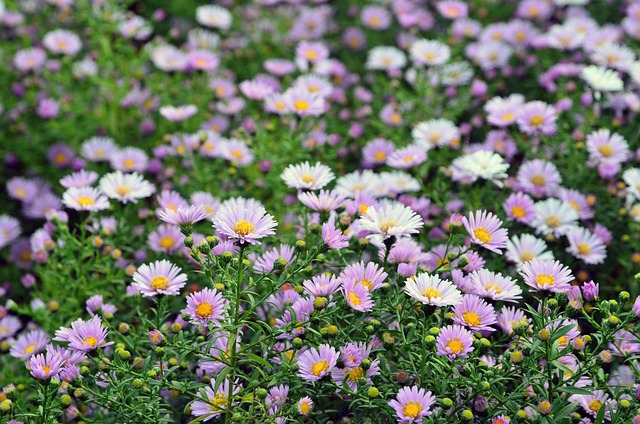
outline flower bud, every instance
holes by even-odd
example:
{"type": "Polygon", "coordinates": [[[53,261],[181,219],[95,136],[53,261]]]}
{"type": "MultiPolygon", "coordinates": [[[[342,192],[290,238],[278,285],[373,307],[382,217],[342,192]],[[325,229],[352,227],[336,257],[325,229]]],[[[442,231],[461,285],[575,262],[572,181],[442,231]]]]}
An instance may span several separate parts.
{"type": "Polygon", "coordinates": [[[375,387],[370,387],[367,393],[369,397],[374,398],[379,396],[379,390],[375,387]]]}

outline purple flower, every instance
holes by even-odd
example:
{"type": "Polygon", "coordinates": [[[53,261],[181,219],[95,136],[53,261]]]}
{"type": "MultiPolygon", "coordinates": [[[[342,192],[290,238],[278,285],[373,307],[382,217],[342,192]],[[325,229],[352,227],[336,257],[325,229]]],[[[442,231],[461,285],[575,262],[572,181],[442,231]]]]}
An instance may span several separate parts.
{"type": "Polygon", "coordinates": [[[44,350],[44,349],[50,340],[50,336],[42,330],[38,329],[20,335],[16,341],[11,347],[10,351],[10,355],[18,359],[27,360],[32,356],[44,350]]]}
{"type": "Polygon", "coordinates": [[[178,295],[182,287],[186,284],[187,278],[186,274],[181,273],[181,268],[173,264],[167,260],[162,260],[147,264],[141,265],[136,271],[133,276],[134,281],[133,286],[137,288],[141,292],[144,297],[154,296],[163,294],[168,295],[178,295]]]}
{"type": "Polygon", "coordinates": [[[237,240],[242,244],[246,242],[252,244],[261,244],[258,240],[269,235],[275,234],[274,228],[278,225],[271,214],[269,216],[264,208],[244,199],[237,199],[227,203],[220,208],[213,219],[213,226],[223,235],[231,239],[237,240]]]}
{"type": "Polygon", "coordinates": [[[321,344],[318,349],[312,348],[304,352],[298,359],[298,364],[299,368],[298,375],[306,381],[317,381],[329,374],[336,365],[339,355],[336,349],[326,344],[321,344]]]}
{"type": "Polygon", "coordinates": [[[490,212],[478,210],[474,213],[470,213],[468,217],[463,217],[462,222],[464,226],[471,238],[472,243],[476,243],[497,254],[502,254],[502,249],[506,247],[507,238],[507,230],[500,227],[503,222],[490,212]]]}
{"type": "Polygon", "coordinates": [[[56,353],[50,352],[42,353],[33,356],[27,361],[26,365],[33,377],[40,380],[50,380],[50,379],[58,376],[65,362],[65,358],[56,353]]]}
{"type": "Polygon", "coordinates": [[[187,307],[180,312],[190,316],[195,323],[199,323],[205,325],[212,323],[217,326],[219,326],[224,317],[224,312],[228,302],[223,296],[214,289],[204,288],[203,290],[190,294],[187,298],[187,307]]]}
{"type": "Polygon", "coordinates": [[[178,225],[192,224],[206,219],[208,216],[203,205],[192,205],[188,207],[178,206],[176,210],[166,206],[165,209],[158,214],[161,220],[169,224],[178,225]]]}
{"type": "Polygon", "coordinates": [[[478,331],[495,331],[490,326],[497,322],[495,311],[492,306],[483,301],[480,297],[470,294],[462,296],[462,301],[451,310],[454,314],[453,321],[457,324],[468,327],[473,330],[478,331]]]}
{"type": "Polygon", "coordinates": [[[414,385],[412,388],[404,387],[400,389],[395,399],[388,402],[388,405],[394,409],[399,423],[422,422],[422,418],[432,414],[431,407],[436,400],[431,391],[427,391],[414,385]]]}
{"type": "Polygon", "coordinates": [[[441,328],[436,340],[437,354],[447,356],[451,359],[454,359],[458,357],[467,357],[470,352],[474,350],[472,333],[459,325],[452,325],[441,328]]]}
{"type": "Polygon", "coordinates": [[[62,327],[56,331],[54,340],[58,341],[69,342],[69,349],[84,352],[89,352],[112,344],[115,342],[106,342],[107,328],[103,326],[100,317],[96,315],[87,321],[80,319],[75,321],[71,324],[71,328],[62,327]]]}
{"type": "Polygon", "coordinates": [[[569,268],[562,265],[559,261],[547,260],[540,260],[533,258],[532,260],[524,264],[520,273],[524,279],[525,283],[537,291],[566,292],[570,285],[570,283],[574,278],[569,268]]]}
{"type": "Polygon", "coordinates": [[[332,219],[322,225],[322,239],[325,244],[331,249],[340,249],[349,246],[349,242],[347,236],[345,236],[341,230],[336,228],[332,219]]]}
{"type": "Polygon", "coordinates": [[[204,390],[206,398],[200,392],[196,399],[191,405],[191,414],[197,417],[206,417],[200,421],[205,422],[211,419],[219,416],[229,407],[232,402],[228,397],[231,389],[233,396],[240,392],[241,387],[237,381],[230,387],[232,383],[227,379],[222,382],[215,391],[216,379],[211,379],[211,385],[206,387],[204,390]]]}

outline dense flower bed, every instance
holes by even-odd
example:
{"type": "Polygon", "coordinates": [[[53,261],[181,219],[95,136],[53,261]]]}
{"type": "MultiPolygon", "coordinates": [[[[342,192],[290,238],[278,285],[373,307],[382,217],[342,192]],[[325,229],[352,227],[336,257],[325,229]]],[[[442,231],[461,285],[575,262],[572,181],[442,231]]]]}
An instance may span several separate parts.
{"type": "Polygon", "coordinates": [[[215,1],[20,0],[0,3],[0,146],[3,155],[0,232],[0,421],[13,423],[316,422],[639,423],[640,281],[640,60],[640,3],[635,0],[543,0],[215,1]]]}

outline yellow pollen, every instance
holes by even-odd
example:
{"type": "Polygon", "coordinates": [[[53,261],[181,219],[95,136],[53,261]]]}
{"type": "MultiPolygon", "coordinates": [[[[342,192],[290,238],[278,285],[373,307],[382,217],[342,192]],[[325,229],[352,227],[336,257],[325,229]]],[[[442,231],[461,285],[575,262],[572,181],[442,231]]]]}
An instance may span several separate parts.
{"type": "Polygon", "coordinates": [[[348,379],[353,382],[357,382],[358,380],[364,376],[364,371],[361,366],[350,370],[345,371],[348,375],[348,379]]]}
{"type": "Polygon", "coordinates": [[[370,291],[371,291],[372,285],[372,281],[369,280],[365,278],[360,281],[360,285],[361,284],[365,287],[370,291]]]}
{"type": "Polygon", "coordinates": [[[538,126],[542,124],[543,122],[543,117],[539,115],[535,115],[531,117],[529,121],[532,126],[538,126]]]}
{"type": "Polygon", "coordinates": [[[205,302],[205,303],[198,304],[196,308],[196,315],[201,318],[205,319],[211,316],[213,312],[213,308],[211,304],[205,302]]]}
{"type": "Polygon", "coordinates": [[[613,152],[613,148],[608,144],[604,144],[600,146],[597,149],[600,154],[605,157],[609,157],[612,156],[613,152]]]}
{"type": "Polygon", "coordinates": [[[368,209],[368,205],[365,204],[361,204],[359,207],[360,212],[362,215],[366,214],[366,213],[368,209]]]}
{"type": "Polygon", "coordinates": [[[325,374],[329,369],[329,364],[326,360],[322,360],[318,362],[317,362],[312,366],[311,370],[311,374],[315,376],[320,376],[325,374]]]}
{"type": "Polygon", "coordinates": [[[471,326],[478,326],[482,324],[482,320],[480,316],[476,313],[472,311],[467,311],[462,314],[465,322],[466,323],[471,326]]]}
{"type": "Polygon", "coordinates": [[[56,42],[56,46],[59,48],[57,49],[66,49],[68,45],[68,43],[64,40],[59,40],[56,42]]]}
{"type": "Polygon", "coordinates": [[[422,296],[428,298],[429,300],[442,297],[442,293],[437,289],[432,287],[430,287],[421,292],[422,296]]]}
{"type": "Polygon", "coordinates": [[[561,348],[567,346],[568,342],[569,342],[569,338],[566,336],[562,336],[558,339],[559,345],[561,348]]]}
{"type": "Polygon", "coordinates": [[[488,290],[492,290],[497,294],[499,294],[503,292],[503,291],[502,287],[497,284],[493,283],[489,283],[485,286],[485,290],[490,291],[488,290]]]}
{"type": "Polygon", "coordinates": [[[302,111],[306,111],[309,107],[309,103],[307,101],[303,100],[296,100],[294,103],[294,107],[298,110],[302,111]]]}
{"type": "Polygon", "coordinates": [[[582,255],[587,255],[591,253],[591,248],[588,243],[584,242],[577,244],[577,248],[578,252],[582,255]]]}
{"type": "Polygon", "coordinates": [[[440,140],[441,136],[441,134],[437,132],[434,132],[429,135],[428,140],[433,144],[434,144],[440,140]]]}
{"type": "Polygon", "coordinates": [[[514,114],[509,112],[510,113],[506,113],[501,117],[502,121],[506,121],[505,122],[513,120],[515,118],[514,114]]]}
{"type": "Polygon", "coordinates": [[[135,161],[132,159],[127,159],[123,161],[123,166],[127,168],[131,168],[135,166],[135,161]]]}
{"type": "Polygon", "coordinates": [[[226,91],[224,87],[217,87],[215,90],[216,95],[220,96],[221,97],[225,95],[226,93],[226,91]]]}
{"type": "Polygon", "coordinates": [[[210,405],[209,406],[209,410],[213,411],[217,411],[221,409],[224,409],[227,405],[227,399],[226,395],[222,394],[216,394],[214,398],[209,398],[210,405]]]}
{"type": "Polygon", "coordinates": [[[317,58],[317,53],[313,50],[308,50],[306,53],[306,55],[307,59],[312,60],[313,60],[317,58]]]}
{"type": "Polygon", "coordinates": [[[27,346],[23,351],[24,354],[28,354],[32,353],[35,349],[36,345],[35,344],[31,344],[27,346]]]}
{"type": "Polygon", "coordinates": [[[302,415],[308,415],[311,409],[309,403],[306,401],[300,402],[299,409],[302,415]]]}
{"type": "Polygon", "coordinates": [[[553,275],[551,274],[546,274],[542,273],[537,275],[536,279],[536,283],[541,286],[546,287],[550,287],[554,285],[555,284],[555,280],[553,275]]]}
{"type": "Polygon", "coordinates": [[[89,197],[83,196],[82,196],[77,199],[77,203],[82,207],[85,207],[93,205],[95,203],[93,199],[89,197]]]}
{"type": "Polygon", "coordinates": [[[425,52],[424,56],[426,60],[432,61],[433,60],[436,58],[436,54],[434,52],[430,51],[426,52],[425,52]]]}
{"type": "Polygon", "coordinates": [[[91,336],[90,336],[83,339],[83,344],[86,344],[93,348],[95,348],[97,344],[97,340],[95,337],[91,336]]]}
{"type": "Polygon", "coordinates": [[[315,182],[315,178],[311,175],[307,173],[303,175],[302,174],[301,179],[302,181],[307,184],[315,182]]]}
{"type": "Polygon", "coordinates": [[[379,226],[382,233],[387,234],[389,230],[393,229],[397,224],[397,221],[385,219],[380,222],[380,226],[379,226]]]}
{"type": "Polygon", "coordinates": [[[456,338],[449,340],[446,344],[446,346],[452,354],[456,354],[456,355],[462,352],[464,348],[464,346],[460,340],[456,338]]]}
{"type": "Polygon", "coordinates": [[[588,405],[590,410],[597,413],[601,408],[603,404],[600,400],[594,399],[588,405]]]}
{"type": "Polygon", "coordinates": [[[14,195],[19,198],[24,198],[26,195],[26,191],[24,188],[20,187],[21,188],[16,189],[14,195]]]}
{"type": "Polygon", "coordinates": [[[150,284],[152,289],[158,291],[167,289],[169,285],[169,281],[167,277],[163,276],[154,276],[150,284]]]}
{"type": "Polygon", "coordinates": [[[165,236],[160,239],[159,244],[163,249],[172,249],[175,244],[175,240],[170,236],[165,236]]]}
{"type": "Polygon", "coordinates": [[[526,212],[522,206],[514,206],[511,211],[513,216],[517,217],[518,218],[522,218],[526,216],[526,212]]]}
{"type": "Polygon", "coordinates": [[[358,295],[352,292],[350,292],[348,296],[348,298],[351,304],[355,306],[358,306],[362,304],[362,302],[358,295]]]}
{"type": "Polygon", "coordinates": [[[561,220],[558,216],[554,215],[550,215],[545,219],[545,223],[551,228],[555,228],[561,225],[561,220]]]}
{"type": "Polygon", "coordinates": [[[378,151],[373,154],[373,156],[376,160],[381,161],[385,159],[386,159],[386,153],[382,151],[378,151]]]}
{"type": "Polygon", "coordinates": [[[478,227],[473,230],[473,233],[476,239],[478,239],[481,243],[485,244],[490,243],[492,239],[492,235],[490,234],[488,229],[484,227],[478,227]]]}
{"type": "Polygon", "coordinates": [[[580,206],[576,201],[568,201],[569,205],[575,210],[579,212],[580,212],[582,208],[580,206]]]}
{"type": "Polygon", "coordinates": [[[240,220],[238,221],[237,221],[234,227],[234,232],[239,235],[242,236],[246,236],[253,232],[255,228],[253,224],[246,220],[240,220]]]}
{"type": "Polygon", "coordinates": [[[531,252],[526,251],[528,252],[522,252],[520,256],[521,261],[523,262],[527,262],[531,261],[534,257],[534,254],[531,252]]]}
{"type": "Polygon", "coordinates": [[[395,113],[390,116],[390,118],[391,122],[396,123],[396,124],[401,122],[401,116],[399,114],[395,113]]]}
{"type": "Polygon", "coordinates": [[[531,177],[531,183],[537,186],[541,186],[545,184],[546,182],[546,178],[542,175],[535,175],[531,177]]]}
{"type": "Polygon", "coordinates": [[[51,367],[48,365],[43,365],[42,368],[46,376],[48,376],[49,375],[51,371],[51,367]]]}
{"type": "Polygon", "coordinates": [[[125,185],[120,185],[120,186],[116,188],[116,193],[120,196],[125,196],[131,192],[132,191],[130,187],[125,185]]]}
{"type": "Polygon", "coordinates": [[[237,149],[235,149],[230,152],[233,157],[237,159],[242,159],[244,155],[242,151],[237,149]]]}
{"type": "Polygon", "coordinates": [[[409,402],[404,406],[403,411],[404,415],[407,417],[414,419],[418,417],[422,411],[422,405],[418,402],[409,402]]]}
{"type": "Polygon", "coordinates": [[[195,64],[196,66],[201,68],[207,66],[207,60],[203,58],[202,58],[195,60],[195,64]]]}
{"type": "Polygon", "coordinates": [[[516,39],[519,41],[521,41],[525,39],[525,33],[521,31],[516,33],[516,39]]]}
{"type": "Polygon", "coordinates": [[[64,153],[59,153],[55,156],[54,161],[59,164],[60,164],[64,163],[66,159],[66,155],[62,154],[64,153]]]}
{"type": "Polygon", "coordinates": [[[380,24],[380,18],[375,16],[373,17],[371,17],[369,21],[370,25],[376,27],[380,24]]]}

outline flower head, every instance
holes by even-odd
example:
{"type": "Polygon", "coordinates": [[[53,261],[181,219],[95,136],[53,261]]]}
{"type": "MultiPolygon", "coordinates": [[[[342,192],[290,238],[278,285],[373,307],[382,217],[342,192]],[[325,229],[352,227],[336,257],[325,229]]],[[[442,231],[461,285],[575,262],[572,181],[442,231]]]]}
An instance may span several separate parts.
{"type": "Polygon", "coordinates": [[[248,202],[243,199],[236,200],[222,205],[216,214],[213,219],[213,226],[223,235],[240,243],[260,244],[259,239],[275,233],[274,228],[278,225],[271,215],[267,214],[266,210],[261,206],[248,202]]]}
{"type": "Polygon", "coordinates": [[[388,405],[394,409],[399,423],[422,422],[422,418],[432,414],[431,407],[436,400],[431,391],[427,391],[417,386],[411,387],[404,387],[400,389],[395,399],[388,402],[388,405]]]}
{"type": "Polygon", "coordinates": [[[441,280],[438,275],[430,275],[425,273],[421,273],[414,278],[408,278],[405,282],[405,286],[404,291],[411,297],[424,304],[436,306],[451,306],[458,305],[462,299],[462,294],[453,283],[447,280],[441,280]]]}
{"type": "Polygon", "coordinates": [[[146,264],[141,265],[136,271],[133,276],[134,286],[146,297],[154,296],[163,294],[168,295],[178,295],[182,287],[186,284],[187,278],[186,274],[181,273],[181,268],[173,264],[167,260],[161,260],[146,264]]]}
{"type": "Polygon", "coordinates": [[[181,312],[190,316],[193,322],[205,325],[212,323],[215,325],[219,325],[224,316],[225,309],[228,303],[221,293],[217,292],[215,289],[205,288],[203,290],[190,294],[187,298],[187,307],[181,312]]]}
{"type": "Polygon", "coordinates": [[[506,229],[500,228],[503,222],[490,212],[478,210],[474,213],[470,213],[468,217],[463,217],[462,222],[464,226],[471,238],[472,243],[478,244],[495,253],[502,254],[502,249],[506,247],[506,242],[508,238],[506,229]]]}
{"type": "Polygon", "coordinates": [[[569,268],[562,265],[559,261],[547,260],[539,260],[535,258],[523,265],[520,273],[524,279],[525,283],[537,291],[565,292],[569,289],[570,283],[574,278],[569,268]]]}
{"type": "Polygon", "coordinates": [[[71,328],[61,327],[55,334],[54,340],[58,341],[69,342],[69,349],[84,352],[89,352],[112,344],[115,342],[106,342],[107,328],[103,326],[100,317],[96,315],[87,321],[80,319],[75,321],[71,324],[71,328]]]}
{"type": "Polygon", "coordinates": [[[472,333],[460,325],[451,325],[441,328],[436,340],[436,345],[438,354],[447,356],[451,359],[454,359],[458,357],[467,357],[470,352],[474,350],[472,333]]]}
{"type": "Polygon", "coordinates": [[[334,348],[326,344],[321,344],[318,349],[314,348],[305,351],[298,359],[299,370],[298,375],[306,381],[316,381],[321,379],[330,373],[332,369],[336,366],[339,355],[338,351],[334,348]]]}

